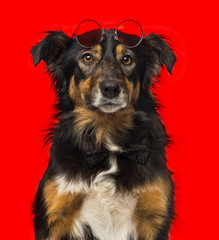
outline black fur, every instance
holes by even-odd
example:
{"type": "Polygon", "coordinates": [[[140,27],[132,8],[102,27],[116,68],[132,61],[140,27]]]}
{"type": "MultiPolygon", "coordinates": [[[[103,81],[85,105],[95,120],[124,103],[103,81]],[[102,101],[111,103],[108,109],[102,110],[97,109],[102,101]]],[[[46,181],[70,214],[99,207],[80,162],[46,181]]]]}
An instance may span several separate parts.
{"type": "MultiPolygon", "coordinates": [[[[34,204],[34,216],[35,235],[37,240],[46,240],[50,230],[47,224],[46,208],[43,196],[43,189],[46,181],[60,174],[64,174],[68,180],[77,179],[79,175],[89,184],[99,172],[106,170],[110,166],[107,160],[102,162],[94,168],[89,169],[84,161],[83,154],[96,151],[95,140],[95,136],[91,134],[83,136],[83,140],[79,143],[77,139],[77,131],[74,131],[74,117],[72,113],[75,107],[74,103],[67,94],[71,76],[74,75],[76,84],[79,84],[81,79],[85,79],[84,73],[82,72],[77,63],[79,57],[79,53],[82,49],[75,39],[71,39],[62,32],[50,32],[40,43],[33,47],[31,51],[35,66],[39,64],[41,60],[45,61],[49,73],[52,77],[55,91],[57,96],[56,113],[57,122],[48,135],[48,140],[52,142],[50,153],[50,158],[48,167],[39,185],[34,204]]],[[[116,144],[124,149],[128,149],[134,144],[144,145],[150,149],[150,155],[146,166],[127,160],[121,155],[117,153],[119,172],[115,176],[118,191],[122,189],[127,192],[132,191],[133,187],[137,187],[154,180],[157,176],[161,176],[167,179],[171,179],[171,174],[166,165],[165,149],[169,141],[169,138],[157,112],[157,105],[155,100],[149,92],[153,79],[159,74],[159,70],[165,65],[168,72],[171,73],[176,59],[176,57],[165,40],[160,35],[149,34],[141,43],[140,45],[132,49],[135,55],[136,67],[129,79],[135,86],[138,78],[141,85],[139,97],[135,106],[134,129],[130,130],[126,141],[121,142],[118,138],[116,144]]],[[[156,238],[158,240],[163,240],[168,239],[168,234],[170,226],[174,213],[174,190],[172,185],[172,192],[170,198],[168,209],[168,215],[162,228],[156,238]]],[[[111,45],[112,51],[119,42],[111,38],[113,32],[109,30],[106,33],[105,40],[100,43],[106,53],[110,49],[106,49],[107,41],[111,41],[111,45]]],[[[84,240],[97,240],[92,234],[92,230],[87,226],[85,226],[87,234],[84,240]]],[[[78,240],[68,235],[63,237],[59,240],[78,240]]],[[[99,151],[105,151],[104,145],[99,151]]],[[[127,240],[133,239],[131,235],[127,240]]]]}

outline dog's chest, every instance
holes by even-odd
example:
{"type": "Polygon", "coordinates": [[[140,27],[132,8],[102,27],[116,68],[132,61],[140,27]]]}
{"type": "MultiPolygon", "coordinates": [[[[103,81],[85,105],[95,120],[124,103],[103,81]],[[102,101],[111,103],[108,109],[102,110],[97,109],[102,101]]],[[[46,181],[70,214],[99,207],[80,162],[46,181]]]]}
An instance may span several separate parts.
{"type": "MultiPolygon", "coordinates": [[[[84,239],[87,225],[92,232],[98,239],[103,240],[109,240],[113,239],[118,240],[137,239],[136,232],[132,219],[136,204],[136,198],[131,194],[124,194],[116,192],[116,183],[113,174],[116,174],[118,171],[117,160],[115,156],[111,155],[109,160],[110,162],[110,167],[107,171],[99,173],[95,178],[92,183],[90,187],[85,187],[81,185],[81,190],[86,191],[86,197],[81,208],[79,216],[75,221],[72,227],[72,234],[80,239],[84,239]]],[[[74,185],[72,182],[72,186],[67,186],[72,188],[71,191],[74,191],[74,185]]],[[[80,186],[78,184],[75,190],[79,191],[80,186]]]]}

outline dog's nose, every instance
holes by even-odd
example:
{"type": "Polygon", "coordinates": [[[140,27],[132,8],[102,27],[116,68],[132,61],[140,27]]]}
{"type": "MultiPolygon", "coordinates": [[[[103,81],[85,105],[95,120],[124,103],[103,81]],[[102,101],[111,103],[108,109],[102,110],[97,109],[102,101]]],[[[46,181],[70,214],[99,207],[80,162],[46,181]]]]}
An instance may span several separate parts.
{"type": "Polygon", "coordinates": [[[113,98],[118,96],[121,91],[121,85],[118,81],[110,80],[105,80],[101,82],[100,85],[101,92],[103,95],[104,96],[108,98],[113,98]]]}

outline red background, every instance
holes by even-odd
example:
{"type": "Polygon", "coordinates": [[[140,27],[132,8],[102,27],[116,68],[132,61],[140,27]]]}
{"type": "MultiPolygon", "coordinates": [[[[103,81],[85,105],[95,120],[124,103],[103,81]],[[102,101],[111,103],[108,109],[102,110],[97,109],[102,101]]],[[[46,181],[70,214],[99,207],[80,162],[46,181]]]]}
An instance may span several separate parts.
{"type": "Polygon", "coordinates": [[[165,107],[161,112],[162,117],[169,133],[175,142],[168,150],[168,165],[173,172],[176,185],[176,208],[177,216],[171,232],[171,239],[175,240],[188,239],[216,239],[218,230],[218,160],[218,85],[218,10],[213,1],[204,2],[198,1],[120,1],[112,0],[105,3],[101,1],[40,1],[30,2],[18,1],[1,3],[1,45],[1,85],[0,92],[1,132],[1,149],[0,156],[1,162],[0,175],[1,239],[14,239],[33,240],[33,233],[31,211],[31,204],[39,181],[46,167],[48,159],[48,149],[42,150],[43,131],[48,125],[54,97],[50,87],[50,80],[44,71],[44,63],[34,68],[29,49],[42,38],[41,32],[61,29],[70,35],[80,21],[89,18],[97,20],[105,27],[116,27],[118,23],[127,18],[139,21],[143,27],[146,34],[150,32],[165,34],[171,41],[178,58],[171,77],[165,70],[161,74],[161,82],[158,86],[158,98],[165,107]]]}

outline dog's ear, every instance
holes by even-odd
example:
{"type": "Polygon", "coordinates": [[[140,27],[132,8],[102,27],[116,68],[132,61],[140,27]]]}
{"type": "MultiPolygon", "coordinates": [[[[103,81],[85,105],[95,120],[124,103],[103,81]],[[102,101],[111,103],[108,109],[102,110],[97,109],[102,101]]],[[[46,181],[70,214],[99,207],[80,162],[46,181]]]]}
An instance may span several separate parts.
{"type": "Polygon", "coordinates": [[[165,65],[167,70],[170,74],[172,74],[172,70],[174,65],[176,61],[176,56],[172,50],[169,45],[165,40],[165,38],[158,35],[152,34],[150,34],[144,38],[142,42],[143,52],[146,65],[147,69],[147,77],[152,78],[150,77],[158,76],[160,72],[162,66],[165,65]]]}
{"type": "Polygon", "coordinates": [[[41,41],[36,45],[32,47],[31,52],[33,58],[34,64],[34,66],[38,65],[40,62],[42,60],[46,62],[48,68],[50,68],[64,51],[68,48],[71,41],[71,40],[65,33],[61,31],[56,31],[58,32],[49,32],[47,36],[41,41]]]}

